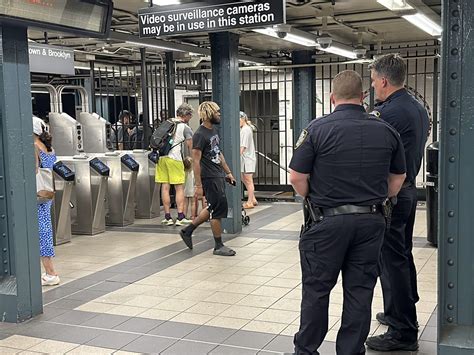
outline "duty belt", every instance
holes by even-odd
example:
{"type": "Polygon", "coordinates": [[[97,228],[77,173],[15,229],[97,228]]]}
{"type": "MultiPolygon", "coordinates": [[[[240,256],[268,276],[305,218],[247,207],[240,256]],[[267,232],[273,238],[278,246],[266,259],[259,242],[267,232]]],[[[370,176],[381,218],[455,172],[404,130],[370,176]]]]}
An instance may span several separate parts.
{"type": "Polygon", "coordinates": [[[352,214],[371,214],[382,213],[382,205],[373,205],[368,206],[346,205],[340,206],[333,208],[318,208],[321,212],[322,216],[332,216],[352,214]]]}
{"type": "Polygon", "coordinates": [[[408,188],[414,186],[414,183],[410,181],[405,181],[402,185],[401,189],[408,188]]]}
{"type": "Polygon", "coordinates": [[[374,204],[369,206],[345,205],[340,206],[333,208],[323,208],[316,206],[312,204],[308,197],[306,197],[303,203],[304,224],[302,226],[300,236],[301,237],[305,231],[309,230],[313,224],[321,222],[324,218],[329,216],[346,215],[369,214],[375,214],[379,213],[386,216],[386,206],[378,204],[374,204]]]}

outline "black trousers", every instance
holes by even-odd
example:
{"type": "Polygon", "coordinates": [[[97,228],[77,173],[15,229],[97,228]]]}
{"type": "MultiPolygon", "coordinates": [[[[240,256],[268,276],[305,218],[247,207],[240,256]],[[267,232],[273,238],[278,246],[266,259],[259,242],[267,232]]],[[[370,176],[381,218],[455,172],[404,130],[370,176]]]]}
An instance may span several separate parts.
{"type": "Polygon", "coordinates": [[[389,325],[389,331],[396,331],[405,340],[414,342],[417,338],[417,320],[415,303],[419,300],[417,289],[417,275],[412,253],[413,243],[413,232],[417,203],[416,186],[401,189],[398,195],[398,201],[393,211],[390,230],[385,233],[381,257],[381,284],[383,292],[385,317],[389,325]]]}
{"type": "Polygon", "coordinates": [[[342,215],[331,217],[326,217],[319,223],[314,225],[307,231],[302,234],[299,244],[303,291],[302,298],[300,327],[294,338],[295,350],[296,354],[320,354],[317,350],[323,341],[328,330],[328,309],[330,292],[335,285],[340,271],[342,271],[342,282],[344,295],[342,322],[337,338],[336,350],[339,355],[365,354],[365,348],[364,343],[370,330],[371,310],[373,291],[378,275],[378,264],[385,226],[385,218],[380,214],[362,214],[360,215],[342,215]]]}

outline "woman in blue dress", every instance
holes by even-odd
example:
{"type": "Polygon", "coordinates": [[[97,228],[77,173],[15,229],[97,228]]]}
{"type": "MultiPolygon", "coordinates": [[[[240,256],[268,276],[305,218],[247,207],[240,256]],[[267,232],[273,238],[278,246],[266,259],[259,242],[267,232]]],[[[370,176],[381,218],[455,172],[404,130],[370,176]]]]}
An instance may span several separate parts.
{"type": "MultiPolygon", "coordinates": [[[[55,256],[53,244],[53,234],[51,216],[51,212],[52,200],[44,203],[38,203],[38,220],[39,232],[40,254],[42,263],[45,271],[42,275],[42,286],[50,286],[59,284],[60,280],[53,266],[52,257],[55,256]]],[[[52,137],[47,131],[45,123],[40,118],[33,116],[33,127],[36,164],[36,168],[47,168],[52,169],[56,160],[56,156],[52,148],[52,137]]]]}

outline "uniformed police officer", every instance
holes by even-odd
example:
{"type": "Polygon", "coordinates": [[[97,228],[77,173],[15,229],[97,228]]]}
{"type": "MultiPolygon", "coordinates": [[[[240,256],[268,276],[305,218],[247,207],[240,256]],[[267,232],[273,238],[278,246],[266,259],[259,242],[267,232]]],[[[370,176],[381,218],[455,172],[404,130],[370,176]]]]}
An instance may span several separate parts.
{"type": "Polygon", "coordinates": [[[384,302],[384,313],[378,313],[377,318],[381,323],[389,326],[387,333],[367,339],[367,346],[379,351],[408,350],[415,351],[418,347],[417,336],[418,330],[415,304],[419,299],[417,291],[416,270],[412,253],[412,242],[417,202],[417,195],[415,181],[419,171],[429,131],[429,120],[426,108],[404,89],[406,74],[406,66],[400,55],[390,54],[376,60],[370,65],[372,82],[376,97],[379,101],[375,113],[391,125],[399,132],[404,146],[407,169],[407,177],[397,198],[398,202],[393,211],[391,226],[385,236],[382,251],[381,265],[382,270],[381,279],[384,302]]]}
{"type": "Polygon", "coordinates": [[[365,354],[364,342],[369,332],[373,291],[376,282],[380,250],[386,225],[381,206],[388,196],[396,196],[405,178],[405,159],[403,145],[397,132],[382,120],[369,116],[361,105],[363,97],[361,77],[355,71],[343,71],[334,77],[331,101],[335,108],[333,113],[315,120],[302,132],[290,164],[290,180],[296,192],[306,198],[310,218],[306,218],[299,245],[303,289],[300,328],[294,338],[296,354],[319,354],[317,350],[323,341],[328,329],[328,308],[330,292],[335,285],[340,271],[342,271],[344,298],[342,322],[337,338],[336,350],[339,355],[365,354]]]}

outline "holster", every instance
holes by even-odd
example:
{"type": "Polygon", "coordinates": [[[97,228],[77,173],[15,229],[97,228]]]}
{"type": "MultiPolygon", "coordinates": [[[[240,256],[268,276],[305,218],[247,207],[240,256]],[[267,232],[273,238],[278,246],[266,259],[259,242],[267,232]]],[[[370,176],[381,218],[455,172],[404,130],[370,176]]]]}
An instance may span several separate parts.
{"type": "Polygon", "coordinates": [[[386,221],[386,231],[390,230],[391,222],[392,215],[394,206],[397,204],[397,197],[390,197],[385,200],[382,204],[383,209],[383,213],[386,221]]]}
{"type": "Polygon", "coordinates": [[[322,219],[322,215],[319,210],[319,209],[314,207],[311,203],[308,197],[306,197],[303,202],[303,208],[304,222],[301,228],[300,237],[301,239],[302,234],[311,228],[312,225],[321,221],[322,219]]]}

